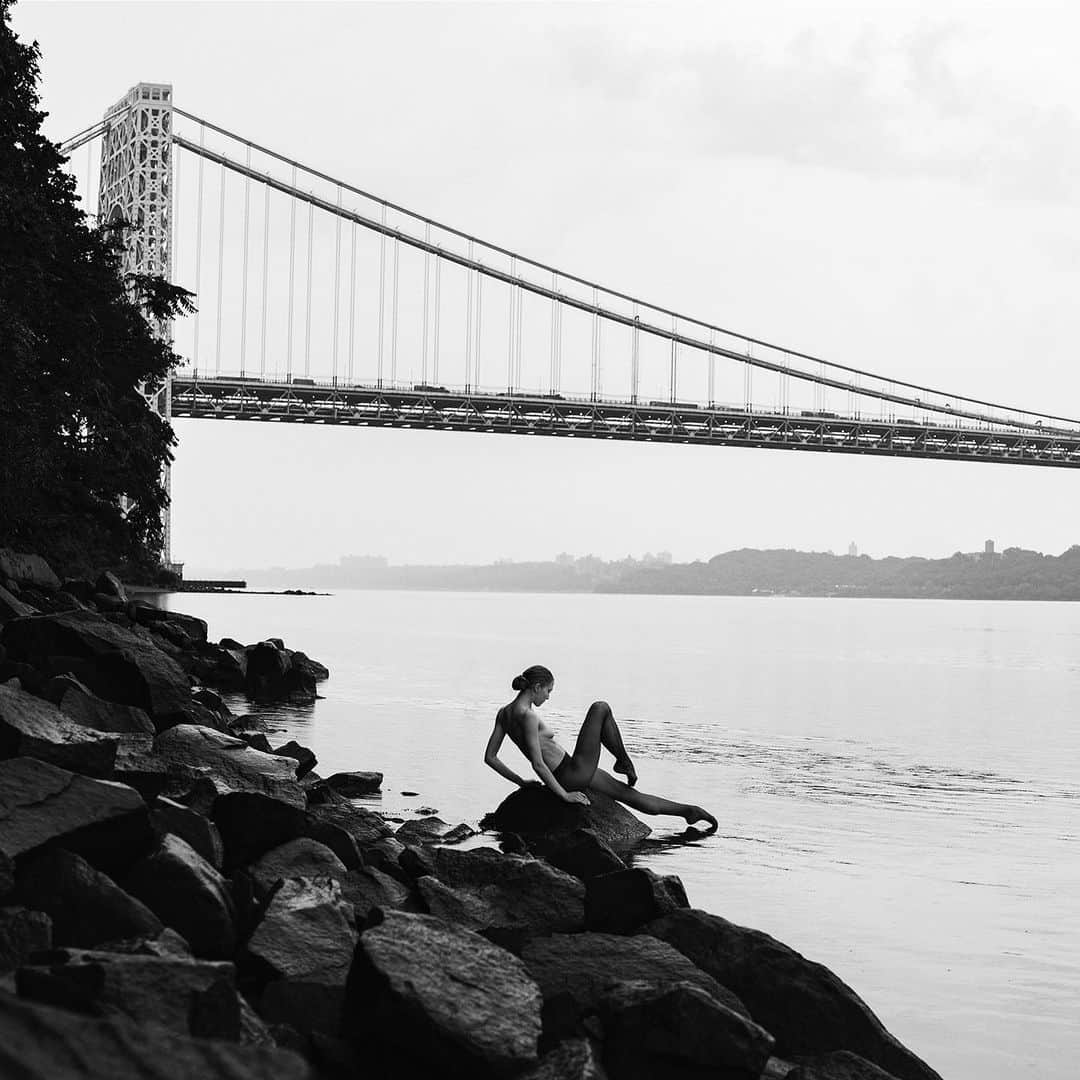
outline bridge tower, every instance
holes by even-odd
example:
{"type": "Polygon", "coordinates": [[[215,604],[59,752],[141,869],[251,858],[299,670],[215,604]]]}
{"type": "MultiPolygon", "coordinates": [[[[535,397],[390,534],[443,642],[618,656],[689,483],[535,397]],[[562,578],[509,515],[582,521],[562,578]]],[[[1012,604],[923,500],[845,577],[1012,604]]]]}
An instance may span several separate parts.
{"type": "MultiPolygon", "coordinates": [[[[125,236],[122,266],[123,272],[153,274],[172,281],[172,244],[173,208],[172,85],[156,83],[139,83],[105,113],[106,128],[102,139],[98,212],[100,222],[127,221],[132,227],[125,236]]],[[[172,416],[171,384],[168,379],[163,389],[147,396],[153,408],[168,420],[172,416]]],[[[165,510],[162,562],[171,567],[171,508],[165,510]]],[[[156,324],[155,333],[171,342],[172,322],[164,321],[156,324]]],[[[166,466],[164,480],[167,492],[171,493],[170,474],[166,466]]]]}

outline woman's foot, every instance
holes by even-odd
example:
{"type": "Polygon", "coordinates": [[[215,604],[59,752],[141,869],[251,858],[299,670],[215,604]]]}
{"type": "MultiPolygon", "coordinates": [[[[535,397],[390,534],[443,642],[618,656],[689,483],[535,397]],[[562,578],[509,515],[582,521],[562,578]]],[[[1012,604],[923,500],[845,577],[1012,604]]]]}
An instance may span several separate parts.
{"type": "Polygon", "coordinates": [[[614,772],[622,774],[626,777],[626,783],[631,787],[635,786],[638,778],[636,771],[629,757],[616,761],[612,768],[614,772]]]}
{"type": "Polygon", "coordinates": [[[715,832],[718,828],[718,820],[700,806],[687,806],[682,815],[689,825],[693,825],[701,821],[705,821],[708,825],[708,832],[715,832]]]}

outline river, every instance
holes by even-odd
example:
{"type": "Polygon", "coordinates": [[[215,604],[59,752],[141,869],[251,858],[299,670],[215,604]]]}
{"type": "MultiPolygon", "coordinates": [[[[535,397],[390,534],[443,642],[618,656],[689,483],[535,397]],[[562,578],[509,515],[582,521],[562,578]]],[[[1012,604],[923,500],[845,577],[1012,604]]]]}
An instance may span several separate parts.
{"type": "MultiPolygon", "coordinates": [[[[280,637],[331,667],[315,706],[260,709],[275,731],[313,747],[320,772],[374,768],[386,773],[380,808],[407,818],[427,806],[451,823],[475,822],[510,790],[481,760],[496,709],[513,696],[509,681],[528,664],[543,663],[556,674],[556,689],[544,715],[570,747],[587,705],[598,697],[611,702],[645,790],[704,804],[722,821],[718,834],[687,843],[677,820],[649,818],[657,841],[636,863],[681,876],[693,905],[767,932],[839,974],[874,1010],[891,1032],[950,1080],[1072,1080],[1080,1047],[1080,723],[1080,604],[344,591],[325,597],[184,594],[167,598],[168,605],[208,619],[212,639],[280,637]]],[[[507,742],[503,757],[525,776],[529,766],[507,742]]]]}

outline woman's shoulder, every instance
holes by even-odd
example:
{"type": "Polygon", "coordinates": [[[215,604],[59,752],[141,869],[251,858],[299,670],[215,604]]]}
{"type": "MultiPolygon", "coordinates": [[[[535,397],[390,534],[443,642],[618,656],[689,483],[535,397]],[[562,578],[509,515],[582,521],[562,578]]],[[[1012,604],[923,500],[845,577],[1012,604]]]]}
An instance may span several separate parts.
{"type": "Polygon", "coordinates": [[[529,716],[532,710],[525,705],[515,700],[506,704],[498,711],[496,719],[506,729],[529,716]]]}

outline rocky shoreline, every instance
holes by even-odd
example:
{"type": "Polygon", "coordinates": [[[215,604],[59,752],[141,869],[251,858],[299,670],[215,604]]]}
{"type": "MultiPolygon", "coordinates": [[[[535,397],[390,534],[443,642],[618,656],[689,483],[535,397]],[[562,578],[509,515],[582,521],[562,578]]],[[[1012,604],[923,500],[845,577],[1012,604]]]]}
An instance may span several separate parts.
{"type": "Polygon", "coordinates": [[[312,751],[293,742],[277,747],[226,706],[220,692],[243,693],[250,701],[313,701],[327,668],[278,640],[209,642],[202,620],[130,600],[115,577],[61,582],[41,558],[0,550],[0,1032],[0,1075],[23,1078],[114,1077],[340,1078],[542,1080],[756,1080],[940,1080],[937,1073],[890,1035],[865,1003],[833,973],[768,936],[691,907],[680,880],[632,866],[633,848],[650,830],[617,804],[596,796],[588,809],[559,803],[538,784],[518,790],[482,822],[500,847],[458,847],[474,831],[427,815],[397,827],[355,800],[378,794],[383,776],[371,771],[318,776],[312,751]]]}

